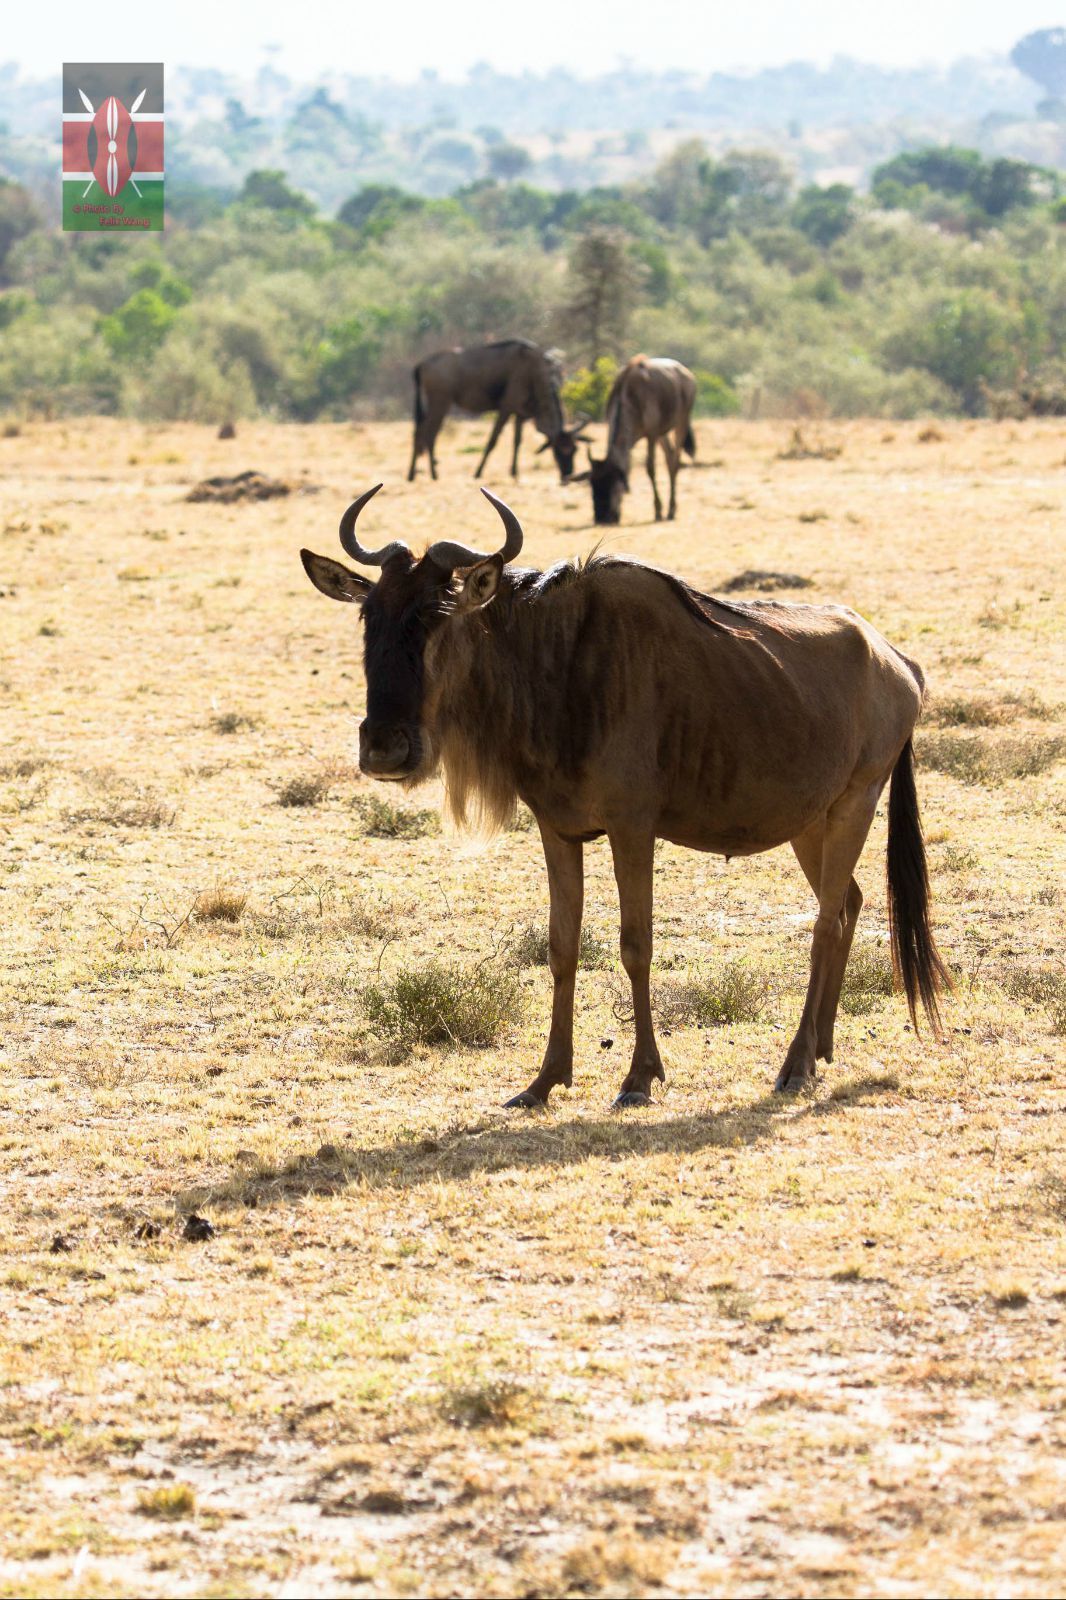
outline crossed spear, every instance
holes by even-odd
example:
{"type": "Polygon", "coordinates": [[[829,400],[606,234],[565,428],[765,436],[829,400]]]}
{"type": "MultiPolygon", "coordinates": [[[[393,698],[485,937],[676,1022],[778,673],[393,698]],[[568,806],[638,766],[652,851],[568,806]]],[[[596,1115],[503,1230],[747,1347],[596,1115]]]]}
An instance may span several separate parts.
{"type": "MultiPolygon", "coordinates": [[[[79,87],[78,92],[84,106],[91,115],[95,115],[95,109],[92,103],[85,93],[79,87]]],[[[135,115],[146,95],[146,88],[137,97],[130,109],[131,118],[135,115]]],[[[138,198],[144,198],[131,173],[129,181],[137,194],[138,198]]],[[[93,178],[83,193],[83,199],[88,195],[96,178],[93,178]]]]}

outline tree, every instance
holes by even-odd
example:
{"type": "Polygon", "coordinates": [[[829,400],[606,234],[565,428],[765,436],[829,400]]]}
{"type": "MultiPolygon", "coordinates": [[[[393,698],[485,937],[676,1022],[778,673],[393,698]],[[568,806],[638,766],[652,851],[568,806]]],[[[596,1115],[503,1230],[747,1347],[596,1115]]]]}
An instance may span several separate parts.
{"type": "Polygon", "coordinates": [[[290,187],[283,171],[275,169],[258,169],[248,174],[238,199],[252,206],[292,215],[305,216],[313,215],[316,209],[314,203],[309,197],[290,187]]]}
{"type": "Polygon", "coordinates": [[[18,240],[41,226],[41,217],[28,191],[12,180],[0,177],[0,283],[6,281],[4,267],[9,251],[18,240]]]}
{"type": "Polygon", "coordinates": [[[836,183],[823,188],[817,185],[806,186],[800,193],[794,205],[792,219],[795,226],[812,242],[825,249],[848,230],[854,220],[854,191],[846,184],[836,183]]]}
{"type": "Polygon", "coordinates": [[[409,194],[393,184],[374,183],[365,185],[340,206],[336,220],[350,228],[358,231],[372,224],[375,232],[385,232],[402,216],[416,212],[424,207],[422,198],[409,194]]]}
{"type": "Polygon", "coordinates": [[[573,341],[586,365],[592,368],[599,357],[610,354],[619,359],[624,353],[628,324],[644,274],[634,258],[625,235],[614,229],[593,227],[581,234],[571,250],[568,267],[570,294],[563,313],[566,336],[573,341]]]}
{"type": "Polygon", "coordinates": [[[1053,99],[1066,97],[1066,28],[1059,27],[1034,31],[1015,43],[1010,55],[1011,62],[1023,73],[1039,85],[1053,99]]]}
{"type": "Polygon", "coordinates": [[[510,182],[522,176],[532,166],[532,157],[524,147],[511,143],[502,143],[494,146],[488,152],[487,164],[490,175],[504,182],[510,182]]]}

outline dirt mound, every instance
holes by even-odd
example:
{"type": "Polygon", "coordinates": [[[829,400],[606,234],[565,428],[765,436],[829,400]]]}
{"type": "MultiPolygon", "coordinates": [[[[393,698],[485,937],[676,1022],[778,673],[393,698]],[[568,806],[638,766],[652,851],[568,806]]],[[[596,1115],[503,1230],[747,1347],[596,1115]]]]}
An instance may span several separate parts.
{"type": "Polygon", "coordinates": [[[229,503],[247,500],[258,501],[292,493],[291,485],[253,470],[248,470],[231,477],[221,476],[205,479],[194,487],[185,498],[191,502],[209,501],[229,503]]]}
{"type": "Polygon", "coordinates": [[[794,590],[812,587],[812,580],[796,574],[751,569],[743,572],[726,581],[722,586],[722,591],[728,593],[752,589],[767,592],[779,590],[794,590]]]}

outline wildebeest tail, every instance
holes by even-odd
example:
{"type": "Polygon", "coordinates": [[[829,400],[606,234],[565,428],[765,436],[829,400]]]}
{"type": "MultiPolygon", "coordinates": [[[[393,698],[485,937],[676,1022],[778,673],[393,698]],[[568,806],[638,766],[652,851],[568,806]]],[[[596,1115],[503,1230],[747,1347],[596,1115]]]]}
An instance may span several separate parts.
{"type": "Polygon", "coordinates": [[[889,796],[888,821],[887,870],[891,951],[895,977],[903,986],[913,1024],[918,1029],[916,1010],[919,998],[937,1038],[942,1032],[938,1000],[940,993],[953,987],[950,975],[937,949],[930,922],[930,897],[927,864],[915,783],[912,740],[908,739],[893,770],[889,796]]]}
{"type": "Polygon", "coordinates": [[[416,427],[424,421],[425,411],[422,393],[421,378],[421,365],[413,368],[414,390],[414,420],[416,427]]]}
{"type": "Polygon", "coordinates": [[[691,459],[695,459],[696,451],[696,443],[691,421],[688,425],[682,448],[688,454],[691,459]]]}

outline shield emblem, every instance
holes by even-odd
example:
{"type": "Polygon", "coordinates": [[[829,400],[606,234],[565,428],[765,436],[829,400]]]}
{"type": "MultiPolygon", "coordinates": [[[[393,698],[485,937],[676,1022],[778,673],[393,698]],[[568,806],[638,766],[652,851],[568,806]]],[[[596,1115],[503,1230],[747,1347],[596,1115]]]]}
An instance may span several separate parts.
{"type": "Polygon", "coordinates": [[[129,111],[114,95],[103,101],[93,117],[89,133],[89,155],[93,174],[102,189],[113,199],[120,193],[132,175],[134,158],[130,151],[130,137],[134,126],[129,111]],[[95,136],[96,145],[95,154],[91,146],[95,136]]]}

